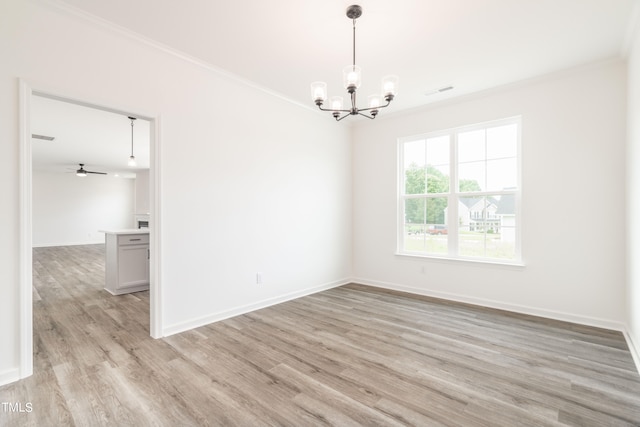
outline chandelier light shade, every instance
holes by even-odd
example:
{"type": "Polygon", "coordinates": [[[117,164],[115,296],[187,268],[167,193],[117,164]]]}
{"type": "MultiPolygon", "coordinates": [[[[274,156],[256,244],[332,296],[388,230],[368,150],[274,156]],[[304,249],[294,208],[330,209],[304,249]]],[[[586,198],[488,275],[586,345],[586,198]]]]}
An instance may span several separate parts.
{"type": "Polygon", "coordinates": [[[320,102],[322,104],[327,98],[327,84],[324,82],[315,82],[311,84],[311,89],[312,97],[316,103],[320,102]]]}
{"type": "Polygon", "coordinates": [[[330,106],[331,104],[331,110],[342,110],[343,106],[343,98],[339,96],[335,96],[331,98],[330,106]]]}
{"type": "Polygon", "coordinates": [[[359,88],[361,84],[361,68],[357,66],[353,65],[348,65],[343,70],[343,80],[344,88],[348,90],[354,90],[359,88]]]}
{"type": "Polygon", "coordinates": [[[136,118],[130,116],[128,117],[131,121],[131,154],[128,161],[128,166],[133,167],[135,167],[137,164],[134,154],[133,145],[134,147],[134,133],[133,135],[134,122],[136,118]]]}
{"type": "Polygon", "coordinates": [[[394,97],[397,92],[399,80],[398,76],[392,75],[388,75],[390,76],[385,76],[382,80],[382,92],[385,97],[389,96],[394,97]]]}
{"type": "Polygon", "coordinates": [[[387,76],[382,79],[381,94],[376,94],[368,96],[368,103],[366,108],[358,108],[356,94],[361,85],[362,75],[361,68],[356,65],[355,54],[356,19],[362,15],[362,8],[358,5],[352,5],[347,8],[346,15],[353,22],[353,58],[352,65],[346,66],[343,70],[343,85],[349,95],[351,103],[350,108],[345,109],[342,98],[335,96],[330,98],[328,108],[323,107],[328,98],[327,83],[319,81],[311,83],[311,92],[313,101],[321,111],[330,111],[335,119],[339,121],[350,115],[360,115],[372,119],[376,117],[380,109],[387,107],[397,94],[399,78],[393,75],[387,76]]]}
{"type": "Polygon", "coordinates": [[[381,101],[381,99],[380,95],[376,94],[375,94],[368,96],[368,104],[369,108],[379,108],[381,104],[380,99],[381,101]]]}

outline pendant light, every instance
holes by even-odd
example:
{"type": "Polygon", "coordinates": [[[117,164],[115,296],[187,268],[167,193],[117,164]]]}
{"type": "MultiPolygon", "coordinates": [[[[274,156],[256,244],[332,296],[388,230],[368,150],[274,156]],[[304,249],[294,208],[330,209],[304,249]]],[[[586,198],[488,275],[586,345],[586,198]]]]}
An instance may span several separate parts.
{"type": "Polygon", "coordinates": [[[133,136],[134,120],[135,122],[136,118],[130,116],[128,117],[131,121],[131,154],[128,161],[128,166],[133,167],[137,165],[133,150],[134,139],[133,136]]]}

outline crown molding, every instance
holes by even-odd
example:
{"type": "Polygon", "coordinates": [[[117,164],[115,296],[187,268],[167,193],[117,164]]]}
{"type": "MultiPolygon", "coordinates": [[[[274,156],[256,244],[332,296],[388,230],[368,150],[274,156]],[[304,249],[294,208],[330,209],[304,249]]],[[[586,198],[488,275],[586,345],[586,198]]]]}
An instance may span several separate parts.
{"type": "Polygon", "coordinates": [[[50,9],[57,12],[101,28],[108,32],[117,34],[127,39],[149,47],[193,65],[204,69],[230,81],[259,91],[284,101],[306,109],[315,112],[316,109],[292,99],[278,92],[242,77],[223,68],[214,65],[131,30],[80,9],[61,0],[34,0],[35,3],[46,6],[50,9]]]}
{"type": "MultiPolygon", "coordinates": [[[[561,78],[565,78],[573,74],[609,66],[616,64],[623,64],[624,60],[618,56],[610,57],[609,58],[552,71],[531,77],[529,77],[491,87],[469,91],[440,100],[401,110],[391,112],[375,119],[378,122],[396,119],[411,115],[422,114],[432,110],[436,110],[440,108],[476,100],[522,88],[538,83],[561,78]]],[[[352,122],[356,126],[363,122],[357,121],[360,123],[352,122]]]]}

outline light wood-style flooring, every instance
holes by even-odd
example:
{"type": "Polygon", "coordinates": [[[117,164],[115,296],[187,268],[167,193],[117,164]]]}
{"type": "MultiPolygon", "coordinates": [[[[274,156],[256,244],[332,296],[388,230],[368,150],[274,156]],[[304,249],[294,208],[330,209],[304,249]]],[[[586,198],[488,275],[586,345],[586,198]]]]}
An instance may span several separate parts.
{"type": "Polygon", "coordinates": [[[112,296],[104,291],[104,249],[102,245],[34,249],[34,376],[0,388],[0,402],[31,404],[32,412],[16,413],[0,409],[0,426],[146,426],[194,426],[199,425],[248,426],[314,426],[319,425],[358,426],[636,426],[640,425],[640,379],[621,333],[355,285],[336,288],[158,340],[149,338],[149,292],[112,296]]]}

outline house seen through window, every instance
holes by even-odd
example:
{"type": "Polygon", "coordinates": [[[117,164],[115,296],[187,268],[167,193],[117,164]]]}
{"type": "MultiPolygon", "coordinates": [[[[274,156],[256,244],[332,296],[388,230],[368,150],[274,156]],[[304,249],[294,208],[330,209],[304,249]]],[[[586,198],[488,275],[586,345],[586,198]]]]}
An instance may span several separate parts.
{"type": "Polygon", "coordinates": [[[520,199],[519,147],[520,133],[520,118],[512,118],[404,138],[399,140],[399,213],[398,250],[399,254],[516,262],[520,262],[520,217],[518,208],[520,199]]]}

